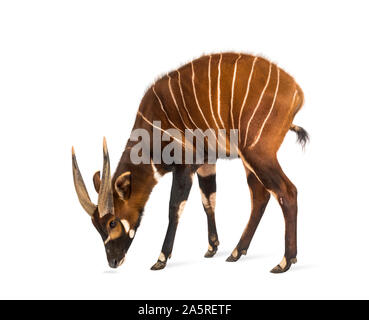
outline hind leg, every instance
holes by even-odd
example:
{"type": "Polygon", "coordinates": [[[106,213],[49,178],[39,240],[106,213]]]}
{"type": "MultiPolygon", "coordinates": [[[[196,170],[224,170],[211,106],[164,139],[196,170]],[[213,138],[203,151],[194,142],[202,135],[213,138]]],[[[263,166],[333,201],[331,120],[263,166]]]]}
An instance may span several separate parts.
{"type": "Polygon", "coordinates": [[[216,187],[216,168],[215,164],[205,164],[198,169],[197,173],[203,206],[207,216],[208,228],[208,250],[205,255],[206,259],[212,257],[216,254],[219,243],[215,219],[215,209],[216,187]]]}
{"type": "Polygon", "coordinates": [[[269,155],[263,152],[260,150],[253,150],[251,155],[245,155],[245,159],[249,164],[257,178],[264,186],[277,200],[283,212],[285,223],[285,252],[281,263],[271,270],[272,273],[281,273],[289,270],[291,264],[296,263],[297,247],[297,189],[287,177],[282,170],[275,155],[269,155]]]}
{"type": "Polygon", "coordinates": [[[238,260],[242,255],[246,255],[248,248],[266,208],[270,198],[270,194],[251,171],[246,168],[247,179],[250,191],[251,199],[251,213],[249,221],[236,247],[226,261],[230,262],[234,262],[238,260]]]}

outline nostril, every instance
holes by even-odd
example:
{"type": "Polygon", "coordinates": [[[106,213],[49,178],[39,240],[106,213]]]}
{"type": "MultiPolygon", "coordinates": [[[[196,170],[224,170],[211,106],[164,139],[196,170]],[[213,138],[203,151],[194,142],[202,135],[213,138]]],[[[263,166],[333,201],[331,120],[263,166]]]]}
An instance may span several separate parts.
{"type": "Polygon", "coordinates": [[[111,268],[117,268],[118,266],[118,261],[115,259],[113,259],[109,261],[109,264],[111,268]]]}

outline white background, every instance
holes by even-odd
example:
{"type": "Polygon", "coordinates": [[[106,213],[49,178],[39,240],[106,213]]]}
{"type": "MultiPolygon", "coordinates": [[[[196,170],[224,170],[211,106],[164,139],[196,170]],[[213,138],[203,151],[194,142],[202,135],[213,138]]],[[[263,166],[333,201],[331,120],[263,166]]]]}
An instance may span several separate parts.
{"type": "Polygon", "coordinates": [[[368,87],[369,83],[368,8],[366,1],[121,1],[2,1],[0,5],[0,75],[1,141],[0,298],[115,298],[119,299],[206,298],[210,299],[305,298],[368,298],[369,238],[369,219],[367,203],[368,177],[368,87]],[[288,133],[279,153],[280,164],[299,190],[298,262],[287,274],[275,275],[268,273],[281,260],[284,250],[284,226],[282,213],[276,201],[271,200],[246,257],[233,264],[224,262],[237,243],[249,216],[250,208],[249,193],[241,161],[220,161],[218,165],[217,221],[221,245],[216,258],[203,259],[207,246],[206,216],[203,211],[197,181],[193,188],[179,226],[172,259],[165,270],[157,272],[148,270],[158,257],[167,226],[168,206],[171,177],[167,175],[154,190],[146,208],[142,225],[122,267],[115,271],[109,269],[101,239],[77,200],[72,181],[70,147],[75,146],[80,167],[93,200],[97,198],[92,185],[92,174],[102,166],[102,136],[107,137],[113,168],[117,163],[130,133],[140,100],[146,89],[157,77],[202,54],[229,50],[256,53],[269,58],[295,77],[305,93],[306,104],[293,122],[309,130],[311,141],[304,153],[295,142],[295,134],[288,133]]]}

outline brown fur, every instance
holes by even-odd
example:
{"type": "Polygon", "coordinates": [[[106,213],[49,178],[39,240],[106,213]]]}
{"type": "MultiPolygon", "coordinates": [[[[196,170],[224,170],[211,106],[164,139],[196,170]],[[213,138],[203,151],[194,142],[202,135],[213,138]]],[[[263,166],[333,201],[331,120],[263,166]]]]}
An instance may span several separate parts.
{"type": "MultiPolygon", "coordinates": [[[[230,111],[232,82],[235,62],[240,55],[235,53],[222,53],[220,88],[220,94],[221,115],[226,130],[233,129],[239,129],[240,140],[239,144],[241,148],[244,142],[246,126],[254,110],[266,81],[270,63],[272,67],[270,81],[260,105],[250,125],[246,147],[241,150],[246,160],[251,153],[259,152],[273,158],[276,154],[287,132],[291,127],[293,118],[301,107],[304,98],[302,91],[293,78],[280,68],[280,79],[279,90],[274,110],[265,126],[260,139],[260,143],[250,150],[250,145],[270,109],[276,88],[278,66],[259,56],[255,64],[253,76],[250,83],[249,94],[241,116],[241,128],[238,127],[238,120],[240,116],[240,111],[247,87],[247,83],[255,56],[242,54],[238,61],[236,82],[234,87],[233,114],[236,126],[232,127],[230,111]],[[293,96],[296,89],[298,93],[292,105],[293,96]]],[[[218,65],[220,58],[220,54],[211,55],[210,66],[212,98],[211,102],[214,112],[215,122],[210,111],[209,93],[208,70],[210,56],[204,56],[189,63],[161,78],[147,91],[140,105],[139,110],[150,122],[161,120],[163,130],[173,128],[160,106],[160,102],[153,91],[153,88],[162,103],[169,118],[183,132],[186,128],[207,130],[206,121],[214,130],[219,126],[223,128],[217,112],[217,97],[218,65]],[[192,84],[192,64],[195,72],[195,85],[198,101],[206,120],[204,120],[197,106],[192,84]],[[175,103],[168,86],[170,77],[175,103]],[[179,108],[179,113],[175,104],[176,102],[179,108]]],[[[113,179],[128,170],[140,172],[132,179],[136,186],[132,194],[142,193],[145,194],[134,198],[144,202],[149,194],[146,190],[149,186],[153,186],[152,180],[147,186],[147,173],[151,171],[150,165],[132,166],[129,161],[128,152],[123,154],[122,158],[113,179]],[[143,183],[145,188],[141,189],[143,183]]],[[[144,128],[151,132],[153,128],[137,114],[134,128],[144,128]]],[[[157,165],[158,170],[162,173],[168,172],[165,166],[157,165]]],[[[133,146],[134,142],[128,141],[126,148],[133,146]]],[[[124,216],[126,214],[116,212],[116,214],[124,216]]],[[[134,205],[144,207],[143,203],[134,205]]]]}
{"type": "MultiPolygon", "coordinates": [[[[272,272],[284,272],[296,261],[297,247],[296,240],[297,190],[280,168],[276,154],[288,130],[292,130],[298,133],[305,139],[307,135],[303,129],[292,124],[293,118],[303,105],[304,97],[302,91],[293,78],[276,65],[263,58],[245,54],[225,53],[204,56],[187,64],[159,79],[151,86],[142,99],[133,129],[142,128],[147,130],[152,137],[152,123],[159,119],[163,130],[175,128],[183,132],[187,129],[227,129],[227,151],[229,151],[230,129],[238,129],[238,155],[243,161],[252,197],[253,208],[249,222],[237,246],[227,261],[237,261],[241,254],[245,254],[271,194],[276,197],[282,209],[286,223],[286,249],[284,257],[286,262],[274,268],[272,272]]],[[[112,180],[115,216],[121,219],[126,219],[134,230],[138,228],[143,209],[156,182],[154,174],[156,169],[161,175],[174,171],[176,179],[187,181],[183,187],[174,180],[172,189],[170,222],[161,257],[154,269],[162,269],[171,254],[178,219],[174,216],[179,209],[179,204],[187,199],[192,179],[187,179],[200,167],[198,174],[205,196],[204,201],[209,201],[211,190],[215,190],[215,166],[193,166],[188,170],[186,164],[155,164],[155,171],[152,165],[145,164],[135,165],[130,162],[129,153],[136,142],[128,140],[127,144],[112,180]],[[122,185],[118,178],[130,171],[130,184],[124,181],[125,191],[117,189],[122,185]],[[122,192],[130,195],[122,198],[122,192]],[[187,194],[181,198],[180,193],[187,194]],[[209,176],[214,178],[204,179],[209,176]]],[[[218,243],[213,210],[208,210],[209,236],[209,243],[214,251],[218,243]]],[[[94,176],[95,188],[100,184],[94,176]]],[[[197,151],[194,144],[193,151],[197,151]]],[[[162,143],[163,148],[167,143],[162,143]]]]}

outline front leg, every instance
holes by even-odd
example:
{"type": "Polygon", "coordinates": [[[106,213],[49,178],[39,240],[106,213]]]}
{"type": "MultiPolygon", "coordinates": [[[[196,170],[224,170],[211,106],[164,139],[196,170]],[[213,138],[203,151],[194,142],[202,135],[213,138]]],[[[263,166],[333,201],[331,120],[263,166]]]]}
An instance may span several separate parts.
{"type": "Polygon", "coordinates": [[[215,219],[215,208],[216,186],[216,164],[205,164],[198,169],[197,172],[199,184],[203,206],[207,216],[208,226],[208,250],[205,255],[206,258],[211,258],[216,254],[219,244],[218,236],[217,231],[215,219]]]}
{"type": "Polygon", "coordinates": [[[152,266],[151,270],[159,270],[165,268],[167,261],[171,256],[172,251],[176,232],[179,220],[182,213],[190,191],[192,186],[193,178],[193,171],[191,167],[187,166],[177,166],[173,172],[173,177],[170,201],[169,210],[169,222],[167,231],[162,250],[158,259],[157,263],[152,266]]]}

